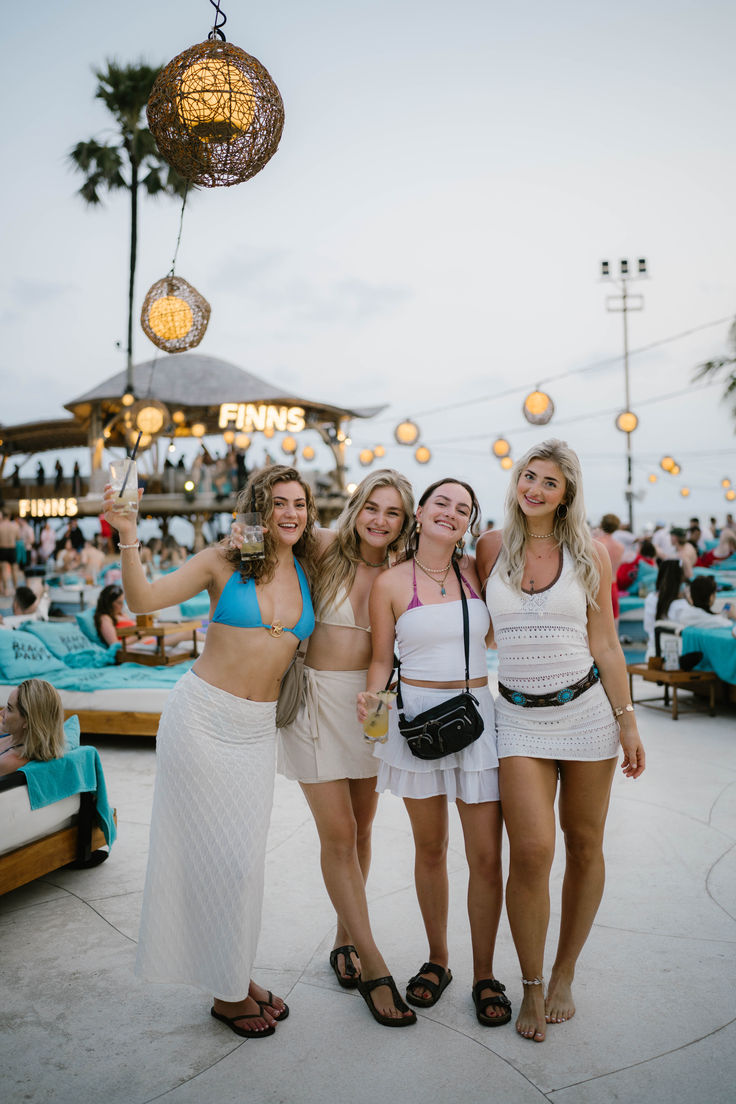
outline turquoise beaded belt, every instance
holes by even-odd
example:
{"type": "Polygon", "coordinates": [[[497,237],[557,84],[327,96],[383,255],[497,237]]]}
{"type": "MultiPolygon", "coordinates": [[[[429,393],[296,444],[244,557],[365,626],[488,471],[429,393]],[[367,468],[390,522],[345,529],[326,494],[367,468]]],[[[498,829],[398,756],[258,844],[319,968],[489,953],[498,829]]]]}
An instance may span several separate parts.
{"type": "Polygon", "coordinates": [[[564,704],[578,697],[597,682],[599,681],[599,673],[595,663],[586,676],[577,682],[556,692],[545,694],[530,694],[515,690],[511,690],[499,682],[499,689],[501,696],[511,703],[525,708],[555,706],[564,704]]]}

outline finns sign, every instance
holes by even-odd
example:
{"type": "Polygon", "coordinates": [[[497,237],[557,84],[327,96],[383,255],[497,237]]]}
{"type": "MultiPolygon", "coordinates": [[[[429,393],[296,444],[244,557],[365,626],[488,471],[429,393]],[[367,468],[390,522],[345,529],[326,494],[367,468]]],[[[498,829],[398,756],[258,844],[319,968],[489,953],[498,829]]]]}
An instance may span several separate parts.
{"type": "Polygon", "coordinates": [[[224,429],[230,426],[248,433],[270,429],[277,431],[300,432],[305,428],[305,410],[300,407],[277,406],[269,404],[239,403],[223,403],[220,407],[218,427],[224,429]]]}

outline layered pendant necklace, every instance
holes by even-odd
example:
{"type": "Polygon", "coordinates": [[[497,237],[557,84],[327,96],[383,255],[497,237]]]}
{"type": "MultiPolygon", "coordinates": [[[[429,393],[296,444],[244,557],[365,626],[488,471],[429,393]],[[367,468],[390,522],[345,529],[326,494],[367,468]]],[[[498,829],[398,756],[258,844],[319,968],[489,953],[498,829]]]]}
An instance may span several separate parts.
{"type": "Polygon", "coordinates": [[[449,573],[452,563],[452,558],[445,567],[436,569],[429,568],[422,564],[415,555],[414,562],[426,576],[440,587],[440,591],[441,597],[445,597],[446,593],[445,582],[449,573]],[[441,575],[441,578],[434,578],[435,575],[441,575]]]}

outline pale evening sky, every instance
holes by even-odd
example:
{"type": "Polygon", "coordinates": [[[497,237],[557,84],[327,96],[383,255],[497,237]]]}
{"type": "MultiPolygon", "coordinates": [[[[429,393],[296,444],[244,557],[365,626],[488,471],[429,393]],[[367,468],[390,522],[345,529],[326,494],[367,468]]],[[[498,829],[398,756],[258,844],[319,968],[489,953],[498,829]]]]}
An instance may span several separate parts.
{"type": "MultiPolygon", "coordinates": [[[[200,352],[224,358],[284,388],[345,406],[389,405],[375,421],[352,424],[351,475],[359,480],[358,449],[383,442],[388,463],[405,471],[418,490],[444,473],[470,479],[487,515],[499,521],[507,477],[490,454],[491,441],[504,434],[517,457],[546,435],[563,437],[581,454],[589,515],[624,514],[624,439],[613,423],[624,402],[621,317],[604,309],[609,289],[598,280],[600,259],[647,257],[650,278],[631,290],[644,293],[645,309],[629,316],[632,349],[696,330],[631,357],[631,396],[641,424],[633,438],[637,522],[726,514],[721,478],[736,478],[734,423],[720,385],[692,385],[693,366],[725,351],[729,321],[736,313],[734,256],[736,154],[731,137],[736,105],[732,52],[736,15],[731,2],[518,3],[315,0],[255,6],[224,0],[227,39],[261,59],[282,91],[287,119],[279,151],[257,178],[234,188],[202,190],[188,201],[177,271],[203,292],[214,312],[200,352]],[[417,420],[434,459],[424,467],[392,442],[394,425],[406,415],[417,420]],[[531,428],[520,413],[524,393],[542,382],[558,411],[547,428],[531,428]],[[664,452],[677,456],[683,474],[666,477],[656,466],[664,452]]],[[[19,9],[21,23],[5,21],[4,86],[12,110],[0,137],[3,155],[2,424],[64,416],[63,404],[123,368],[126,315],[128,204],[122,192],[89,210],[75,193],[81,182],[67,165],[67,153],[77,140],[104,136],[110,125],[90,71],[110,58],[159,64],[206,37],[214,12],[207,0],[130,0],[118,5],[82,0],[38,0],[19,9]]],[[[177,233],[178,202],[141,201],[137,309],[148,287],[169,270],[177,233]]],[[[134,359],[149,359],[156,351],[137,326],[134,359]]]]}

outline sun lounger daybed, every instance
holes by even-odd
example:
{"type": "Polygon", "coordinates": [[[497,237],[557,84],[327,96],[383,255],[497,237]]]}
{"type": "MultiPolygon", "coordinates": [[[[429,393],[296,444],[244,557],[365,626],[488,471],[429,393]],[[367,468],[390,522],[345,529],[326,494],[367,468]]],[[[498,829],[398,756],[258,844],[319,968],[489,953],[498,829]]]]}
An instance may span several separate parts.
{"type": "MultiPolygon", "coordinates": [[[[107,858],[108,853],[103,847],[112,845],[115,838],[116,813],[109,807],[102,768],[96,748],[76,747],[59,760],[32,763],[0,779],[0,895],[71,863],[78,867],[96,866],[107,858]]],[[[75,717],[65,724],[66,733],[79,736],[79,726],[75,717]]]]}
{"type": "Polygon", "coordinates": [[[147,667],[133,663],[115,664],[116,645],[109,649],[93,644],[73,622],[34,622],[16,630],[0,629],[0,704],[4,704],[11,689],[24,679],[36,677],[47,680],[59,691],[66,715],[78,714],[82,733],[155,736],[161,711],[171,688],[191,665],[191,661],[168,667],[147,667]]]}

